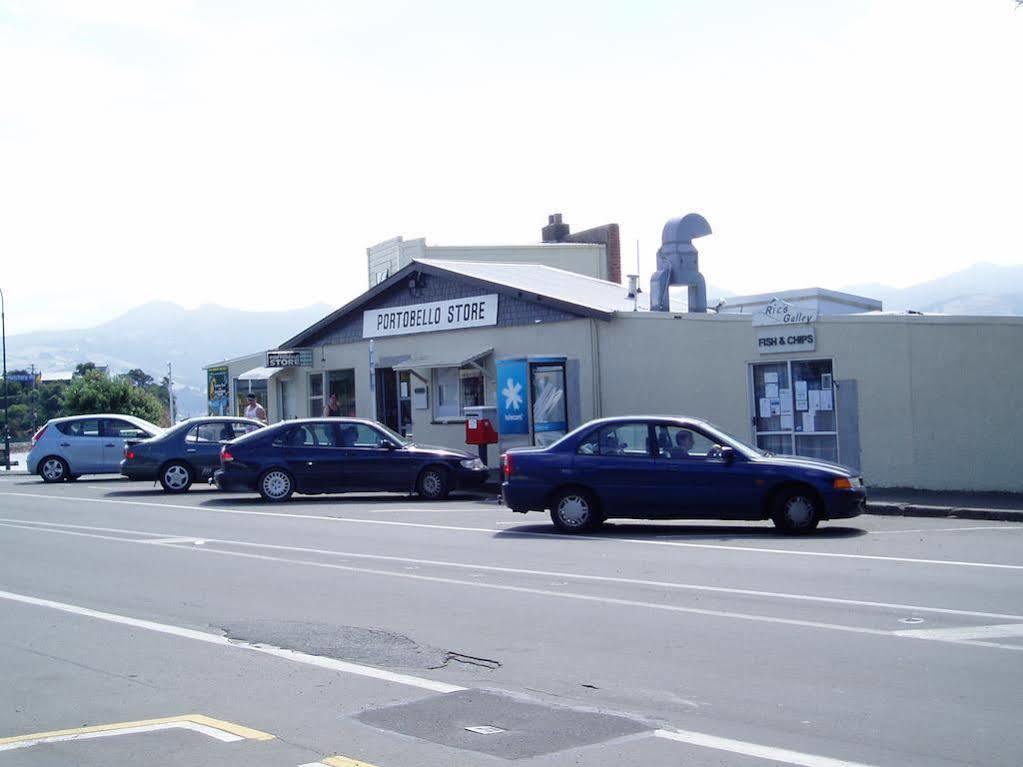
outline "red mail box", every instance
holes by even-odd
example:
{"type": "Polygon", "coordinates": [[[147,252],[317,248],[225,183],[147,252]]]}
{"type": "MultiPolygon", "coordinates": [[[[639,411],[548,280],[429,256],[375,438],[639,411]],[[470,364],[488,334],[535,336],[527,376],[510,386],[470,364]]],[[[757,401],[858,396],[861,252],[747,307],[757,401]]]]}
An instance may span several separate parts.
{"type": "Polygon", "coordinates": [[[473,418],[471,417],[466,420],[466,435],[465,442],[469,445],[480,445],[495,444],[499,441],[499,436],[492,423],[489,419],[483,418],[473,418]]]}

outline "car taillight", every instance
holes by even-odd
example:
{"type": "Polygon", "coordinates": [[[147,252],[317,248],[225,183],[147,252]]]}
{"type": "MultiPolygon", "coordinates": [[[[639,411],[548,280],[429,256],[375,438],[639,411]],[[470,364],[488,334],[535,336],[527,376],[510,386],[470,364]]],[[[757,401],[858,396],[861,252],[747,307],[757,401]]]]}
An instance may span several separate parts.
{"type": "Polygon", "coordinates": [[[134,460],[135,458],[135,453],[126,447],[124,455],[127,460],[134,460]]]}
{"type": "Polygon", "coordinates": [[[506,453],[501,456],[502,466],[502,471],[505,478],[510,477],[513,471],[513,460],[511,454],[506,453]]]}
{"type": "Polygon", "coordinates": [[[224,463],[234,460],[233,455],[228,451],[226,447],[221,449],[221,462],[224,463]]]}
{"type": "Polygon", "coordinates": [[[34,446],[43,435],[47,428],[45,424],[37,431],[31,439],[32,446],[33,444],[34,446]]]}

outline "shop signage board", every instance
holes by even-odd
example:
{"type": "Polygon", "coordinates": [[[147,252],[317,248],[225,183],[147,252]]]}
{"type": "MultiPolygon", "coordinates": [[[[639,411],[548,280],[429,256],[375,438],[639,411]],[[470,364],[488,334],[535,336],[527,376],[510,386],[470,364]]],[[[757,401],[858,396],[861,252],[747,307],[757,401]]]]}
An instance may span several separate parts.
{"type": "Polygon", "coordinates": [[[36,380],[36,376],[31,373],[7,373],[7,381],[26,383],[31,383],[36,380]]]}
{"type": "Polygon", "coordinates": [[[803,309],[783,300],[776,298],[752,315],[752,323],[753,327],[782,325],[807,324],[816,321],[819,313],[815,310],[803,309]]]}
{"type": "Polygon", "coordinates": [[[497,400],[498,432],[502,435],[512,434],[523,435],[530,433],[528,390],[529,382],[529,364],[524,358],[515,360],[498,360],[496,364],[496,373],[498,392],[497,400]]]}
{"type": "Polygon", "coordinates": [[[816,332],[812,327],[794,327],[796,328],[775,329],[758,331],[756,338],[757,351],[762,354],[803,352],[815,350],[816,332]]]}
{"type": "Polygon", "coordinates": [[[271,350],[267,351],[266,367],[274,368],[312,366],[313,362],[312,349],[302,349],[300,350],[271,350]]]}
{"type": "Polygon", "coordinates": [[[363,338],[371,338],[497,325],[498,294],[490,294],[480,296],[363,311],[363,338]]]}

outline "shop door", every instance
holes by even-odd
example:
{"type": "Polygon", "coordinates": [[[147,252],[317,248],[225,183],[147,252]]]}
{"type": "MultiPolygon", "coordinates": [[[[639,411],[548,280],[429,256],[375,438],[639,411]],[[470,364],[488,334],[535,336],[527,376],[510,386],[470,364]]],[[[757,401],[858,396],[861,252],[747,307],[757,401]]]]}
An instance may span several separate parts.
{"type": "Polygon", "coordinates": [[[397,379],[398,397],[398,411],[399,433],[403,436],[407,437],[411,434],[413,425],[412,414],[412,401],[411,396],[412,392],[411,371],[401,371],[396,374],[397,379]]]}
{"type": "Polygon", "coordinates": [[[751,365],[752,421],[756,446],[774,453],[800,456],[835,462],[840,461],[835,392],[831,360],[799,360],[771,363],[755,363],[751,365]]]}
{"type": "Polygon", "coordinates": [[[393,430],[398,431],[400,427],[399,418],[398,388],[398,381],[393,368],[376,368],[376,406],[377,420],[393,430]]]}

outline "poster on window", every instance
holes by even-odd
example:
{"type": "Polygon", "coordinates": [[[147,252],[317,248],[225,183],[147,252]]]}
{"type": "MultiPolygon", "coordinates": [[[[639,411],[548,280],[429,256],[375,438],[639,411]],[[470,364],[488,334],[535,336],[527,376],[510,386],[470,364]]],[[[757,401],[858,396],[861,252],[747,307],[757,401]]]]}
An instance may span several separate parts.
{"type": "Polygon", "coordinates": [[[522,435],[530,433],[530,426],[528,402],[528,363],[523,359],[513,359],[511,360],[498,360],[496,364],[497,391],[498,430],[500,434],[515,434],[522,435]]]}
{"type": "Polygon", "coordinates": [[[229,416],[229,369],[226,367],[208,368],[208,415],[219,416],[229,416]]]}
{"type": "Polygon", "coordinates": [[[552,364],[533,364],[532,369],[532,405],[533,427],[536,445],[545,445],[557,440],[567,432],[567,404],[565,398],[565,370],[563,362],[552,364]]]}

